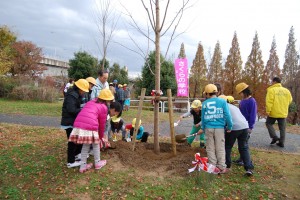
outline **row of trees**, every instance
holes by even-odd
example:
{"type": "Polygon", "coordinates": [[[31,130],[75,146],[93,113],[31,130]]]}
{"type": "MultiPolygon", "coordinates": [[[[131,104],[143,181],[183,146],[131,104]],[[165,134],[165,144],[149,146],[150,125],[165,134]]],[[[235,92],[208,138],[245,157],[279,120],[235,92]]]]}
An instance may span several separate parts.
{"type": "Polygon", "coordinates": [[[285,86],[291,90],[295,104],[300,107],[299,89],[300,69],[299,55],[296,50],[296,40],[294,37],[294,28],[291,27],[287,46],[285,54],[285,60],[283,66],[283,70],[280,69],[279,59],[277,54],[275,37],[273,38],[269,58],[265,66],[262,58],[262,54],[257,32],[253,38],[252,49],[243,69],[242,65],[242,61],[237,34],[234,33],[233,41],[224,65],[222,61],[221,45],[218,41],[215,47],[214,52],[210,63],[207,65],[204,55],[203,47],[201,43],[198,44],[197,52],[190,71],[190,97],[201,97],[204,90],[204,86],[208,83],[220,83],[223,88],[223,93],[227,95],[231,95],[239,99],[240,97],[236,94],[235,87],[239,82],[245,82],[250,85],[254,97],[258,103],[258,110],[259,114],[264,115],[265,109],[265,96],[267,87],[271,85],[272,78],[276,76],[281,77],[285,86]]]}
{"type": "Polygon", "coordinates": [[[101,69],[109,71],[109,77],[108,81],[111,82],[115,79],[117,79],[119,83],[128,83],[128,71],[126,67],[125,66],[121,68],[119,64],[115,62],[111,67],[108,60],[103,61],[102,59],[100,62],[94,57],[88,53],[84,51],[79,51],[74,54],[74,58],[69,60],[69,63],[70,67],[68,70],[68,76],[75,79],[85,78],[90,76],[95,77],[97,77],[97,72],[101,69]]]}

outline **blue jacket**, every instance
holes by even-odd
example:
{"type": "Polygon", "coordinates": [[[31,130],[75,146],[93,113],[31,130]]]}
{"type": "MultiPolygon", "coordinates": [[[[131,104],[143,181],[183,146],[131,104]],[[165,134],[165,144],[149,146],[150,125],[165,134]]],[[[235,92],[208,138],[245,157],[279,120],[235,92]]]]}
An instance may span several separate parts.
{"type": "Polygon", "coordinates": [[[216,97],[211,97],[213,98],[209,98],[202,103],[202,112],[201,116],[202,126],[204,132],[206,128],[220,128],[224,129],[224,128],[227,124],[227,130],[232,130],[233,122],[232,124],[232,119],[228,106],[227,102],[224,99],[216,97]]]}

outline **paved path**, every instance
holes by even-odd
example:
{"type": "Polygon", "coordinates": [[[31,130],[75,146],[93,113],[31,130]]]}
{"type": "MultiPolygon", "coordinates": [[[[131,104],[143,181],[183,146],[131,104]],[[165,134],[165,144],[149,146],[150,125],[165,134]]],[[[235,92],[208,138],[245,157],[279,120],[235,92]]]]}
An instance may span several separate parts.
{"type": "MultiPolygon", "coordinates": [[[[260,148],[260,149],[280,151],[285,152],[300,153],[300,135],[287,133],[286,136],[285,148],[281,148],[276,145],[270,145],[271,140],[269,137],[269,135],[264,123],[262,122],[257,122],[254,129],[249,142],[250,147],[260,148]]],[[[20,124],[34,126],[42,126],[56,128],[60,128],[60,117],[31,116],[21,115],[0,114],[0,122],[20,124]]],[[[175,129],[175,134],[188,134],[191,128],[192,122],[192,118],[185,118],[175,129]]],[[[169,122],[160,123],[160,135],[166,136],[170,136],[170,129],[169,122]]],[[[153,124],[144,124],[143,125],[146,131],[153,133],[153,124]]]]}

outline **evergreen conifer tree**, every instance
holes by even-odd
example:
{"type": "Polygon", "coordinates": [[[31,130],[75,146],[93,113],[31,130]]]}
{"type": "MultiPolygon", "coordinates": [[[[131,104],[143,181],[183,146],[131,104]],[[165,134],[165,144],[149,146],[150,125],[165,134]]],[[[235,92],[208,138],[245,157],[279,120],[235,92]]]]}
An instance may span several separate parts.
{"type": "Polygon", "coordinates": [[[240,50],[237,35],[235,31],[234,36],[232,41],[232,45],[229,51],[229,55],[227,57],[223,76],[224,82],[224,88],[223,90],[226,95],[234,95],[235,93],[235,87],[238,82],[240,82],[242,73],[242,62],[240,50]]]}
{"type": "Polygon", "coordinates": [[[215,46],[215,47],[212,59],[210,65],[208,76],[208,80],[213,83],[221,83],[223,79],[222,74],[222,54],[220,45],[219,41],[218,41],[215,46]]]}
{"type": "Polygon", "coordinates": [[[201,43],[199,43],[195,58],[192,65],[191,70],[189,87],[190,89],[190,96],[194,98],[203,96],[202,95],[202,93],[204,88],[207,83],[207,68],[206,61],[204,57],[204,52],[203,47],[201,43]]]}
{"type": "Polygon", "coordinates": [[[263,80],[264,84],[271,85],[272,83],[272,79],[275,77],[280,77],[281,75],[281,71],[279,65],[279,59],[277,53],[277,47],[275,37],[273,37],[273,40],[271,46],[269,58],[266,65],[265,69],[265,73],[264,74],[266,78],[263,77],[263,80]]]}

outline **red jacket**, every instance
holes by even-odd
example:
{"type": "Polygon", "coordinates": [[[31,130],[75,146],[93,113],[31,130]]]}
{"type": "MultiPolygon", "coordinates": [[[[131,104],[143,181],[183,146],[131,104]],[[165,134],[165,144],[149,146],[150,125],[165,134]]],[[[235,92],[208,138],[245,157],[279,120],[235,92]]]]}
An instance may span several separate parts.
{"type": "Polygon", "coordinates": [[[98,131],[99,135],[99,138],[103,138],[108,111],[108,109],[106,105],[102,103],[96,103],[96,99],[95,99],[86,103],[86,104],[80,112],[76,118],[75,122],[74,123],[74,127],[77,128],[85,130],[98,131]]]}

